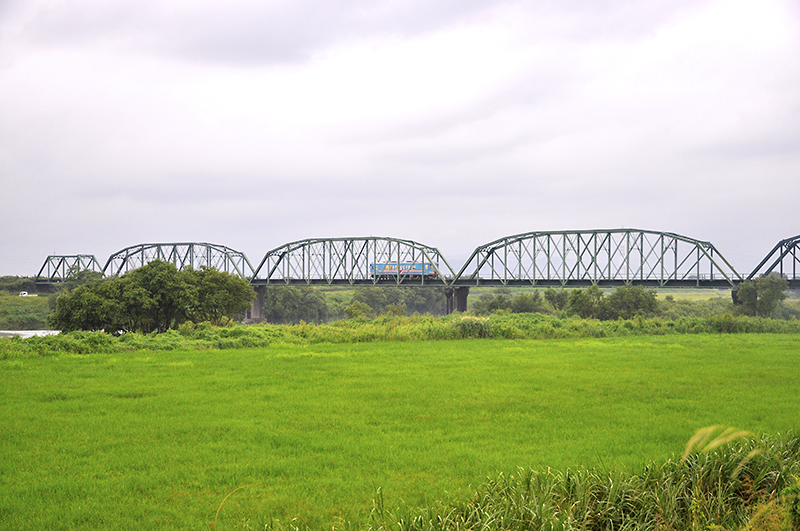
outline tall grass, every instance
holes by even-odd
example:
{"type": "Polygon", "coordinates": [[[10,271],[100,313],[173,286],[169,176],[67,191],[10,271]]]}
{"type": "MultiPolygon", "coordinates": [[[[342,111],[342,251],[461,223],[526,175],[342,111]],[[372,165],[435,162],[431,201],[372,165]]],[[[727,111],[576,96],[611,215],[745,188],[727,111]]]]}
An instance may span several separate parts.
{"type": "MultiPolygon", "coordinates": [[[[436,504],[428,507],[393,512],[385,509],[379,492],[367,529],[378,531],[400,531],[577,530],[610,531],[630,529],[643,530],[680,530],[739,529],[746,525],[754,514],[764,517],[757,508],[770,504],[769,510],[778,514],[777,522],[791,530],[793,516],[797,516],[797,492],[800,473],[800,439],[793,432],[776,437],[764,436],[745,439],[709,452],[695,452],[682,459],[675,457],[663,462],[652,462],[633,473],[609,469],[588,468],[538,471],[520,469],[516,475],[502,475],[481,485],[470,498],[436,504]]],[[[795,530],[800,521],[794,520],[795,530]]]]}
{"type": "Polygon", "coordinates": [[[788,321],[726,314],[670,320],[637,318],[630,320],[604,321],[576,318],[562,318],[540,314],[515,314],[500,312],[485,317],[459,314],[436,318],[429,316],[384,316],[372,319],[349,319],[321,325],[303,323],[292,325],[261,324],[214,327],[204,323],[196,324],[190,323],[162,334],[127,333],[118,337],[100,332],[79,332],[26,339],[0,338],[0,359],[30,355],[48,355],[60,353],[86,354],[100,352],[120,352],[144,350],[207,349],[253,348],[274,345],[307,345],[325,343],[335,344],[372,342],[471,339],[565,339],[683,334],[800,333],[800,320],[788,321]]]}

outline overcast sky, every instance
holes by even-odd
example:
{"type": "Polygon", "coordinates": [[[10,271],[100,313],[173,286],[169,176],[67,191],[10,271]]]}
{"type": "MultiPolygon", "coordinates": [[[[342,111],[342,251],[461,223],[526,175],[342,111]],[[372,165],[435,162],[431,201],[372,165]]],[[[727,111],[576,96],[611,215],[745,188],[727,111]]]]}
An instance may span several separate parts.
{"type": "Polygon", "coordinates": [[[660,1],[286,0],[169,1],[157,0],[0,0],[0,275],[35,275],[48,254],[94,254],[102,264],[113,252],[138,243],[199,241],[222,244],[244,252],[255,265],[269,248],[312,237],[383,236],[410,239],[438,248],[456,268],[477,246],[504,236],[529,231],[628,228],[673,232],[712,242],[740,273],[748,273],[778,240],[800,234],[800,8],[796,1],[660,1]]]}

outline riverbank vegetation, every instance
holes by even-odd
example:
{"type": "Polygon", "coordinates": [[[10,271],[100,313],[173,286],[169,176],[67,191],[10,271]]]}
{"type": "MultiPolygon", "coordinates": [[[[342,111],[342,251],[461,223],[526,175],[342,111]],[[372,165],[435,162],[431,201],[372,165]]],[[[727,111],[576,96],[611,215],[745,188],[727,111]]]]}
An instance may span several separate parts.
{"type": "MultiPolygon", "coordinates": [[[[46,288],[57,293],[16,300],[0,296],[0,330],[50,328],[66,330],[148,331],[173,329],[184,323],[208,321],[214,324],[242,319],[253,294],[244,280],[213,270],[179,271],[170,264],[155,261],[138,272],[133,271],[119,278],[102,279],[96,272],[81,272],[60,286],[46,288]]],[[[741,283],[733,293],[727,290],[652,290],[627,284],[610,290],[594,286],[581,289],[551,288],[476,288],[470,298],[469,314],[480,317],[498,313],[537,313],[562,319],[574,316],[601,321],[640,318],[674,321],[683,318],[722,316],[726,314],[765,317],[788,320],[800,318],[800,299],[795,291],[787,301],[786,279],[771,276],[741,283]]],[[[399,286],[311,287],[269,286],[263,296],[263,320],[272,324],[329,323],[344,319],[423,315],[442,316],[447,312],[444,288],[399,286]]],[[[4,276],[5,282],[0,288],[16,288],[27,285],[23,280],[4,276]]]]}
{"type": "Polygon", "coordinates": [[[564,318],[542,314],[520,314],[498,311],[486,316],[455,314],[441,317],[421,316],[384,315],[376,318],[362,317],[338,321],[328,324],[301,323],[294,325],[278,325],[268,324],[213,326],[208,323],[185,323],[177,328],[160,334],[131,332],[116,336],[102,332],[79,331],[26,339],[0,337],[0,359],[5,358],[71,353],[128,352],[140,350],[217,349],[264,347],[279,345],[300,345],[333,344],[471,339],[569,339],[615,337],[714,334],[800,334],[800,321],[771,319],[727,314],[669,320],[639,317],[628,320],[604,321],[573,316],[564,318]]]}

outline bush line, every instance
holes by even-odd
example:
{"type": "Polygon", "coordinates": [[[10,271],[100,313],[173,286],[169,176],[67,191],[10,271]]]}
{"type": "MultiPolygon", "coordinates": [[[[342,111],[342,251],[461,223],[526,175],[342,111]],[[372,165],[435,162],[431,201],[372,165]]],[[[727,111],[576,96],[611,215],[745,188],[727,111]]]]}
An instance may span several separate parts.
{"type": "Polygon", "coordinates": [[[187,323],[174,330],[159,334],[126,333],[116,337],[107,333],[78,331],[46,337],[18,338],[0,338],[0,359],[31,355],[45,356],[61,353],[87,354],[105,352],[123,352],[145,350],[208,349],[223,349],[265,347],[273,345],[306,345],[324,343],[353,343],[379,341],[407,341],[473,339],[566,339],[678,334],[800,333],[800,320],[788,321],[726,314],[701,317],[684,317],[674,320],[655,318],[636,318],[628,320],[604,321],[574,317],[562,318],[541,314],[516,314],[497,312],[489,316],[480,317],[468,314],[455,314],[443,317],[419,316],[383,316],[372,319],[352,319],[317,325],[306,323],[291,325],[257,324],[216,327],[206,323],[187,323]]]}

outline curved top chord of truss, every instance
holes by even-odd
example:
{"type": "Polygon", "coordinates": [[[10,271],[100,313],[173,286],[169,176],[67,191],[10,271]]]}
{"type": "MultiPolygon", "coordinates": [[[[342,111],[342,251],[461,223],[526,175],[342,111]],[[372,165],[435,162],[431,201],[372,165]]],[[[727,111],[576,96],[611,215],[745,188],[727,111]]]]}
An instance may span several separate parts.
{"type": "Polygon", "coordinates": [[[632,229],[532,232],[505,237],[477,248],[457,275],[454,284],[469,285],[588,285],[592,284],[615,285],[631,283],[659,286],[730,286],[741,280],[740,276],[710,242],[706,242],[671,233],[632,229]]]}
{"type": "Polygon", "coordinates": [[[102,268],[94,255],[82,254],[75,255],[49,255],[35,277],[35,282],[41,284],[50,284],[63,282],[73,277],[78,273],[82,271],[88,271],[101,272],[102,268]]]}
{"type": "Polygon", "coordinates": [[[750,280],[757,276],[766,276],[775,271],[791,282],[800,280],[800,250],[797,249],[800,244],[800,235],[789,238],[779,241],[767,255],[746,278],[750,280]]]}
{"type": "Polygon", "coordinates": [[[435,284],[446,284],[453,275],[453,270],[437,249],[408,240],[377,237],[308,239],[289,243],[267,252],[255,271],[253,283],[266,284],[315,284],[342,285],[391,283],[420,285],[435,284]]]}
{"type": "Polygon", "coordinates": [[[253,268],[246,256],[240,252],[221,245],[206,243],[188,242],[190,243],[151,243],[141,244],[125,248],[111,255],[103,268],[103,273],[108,276],[120,275],[144,265],[155,260],[160,260],[172,263],[180,270],[190,267],[196,269],[205,266],[224,272],[248,279],[253,276],[253,268]]]}

